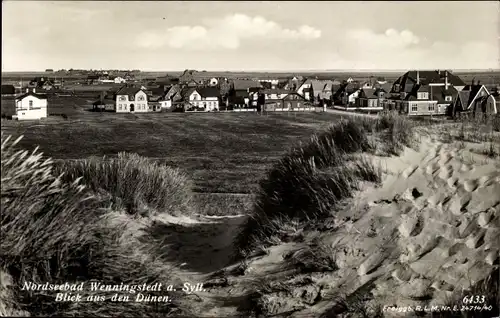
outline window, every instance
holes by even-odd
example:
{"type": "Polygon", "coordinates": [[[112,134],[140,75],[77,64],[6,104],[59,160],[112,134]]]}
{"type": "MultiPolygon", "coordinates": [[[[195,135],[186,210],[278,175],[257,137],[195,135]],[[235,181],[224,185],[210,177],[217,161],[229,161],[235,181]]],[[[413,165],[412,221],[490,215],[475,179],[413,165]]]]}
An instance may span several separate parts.
{"type": "Polygon", "coordinates": [[[122,105],[120,103],[118,106],[119,111],[120,110],[122,110],[122,105]]]}
{"type": "Polygon", "coordinates": [[[31,99],[29,102],[29,108],[31,109],[33,106],[33,102],[31,99]]]}
{"type": "Polygon", "coordinates": [[[435,105],[434,104],[430,104],[428,107],[428,111],[435,111],[435,105]]]}
{"type": "Polygon", "coordinates": [[[297,104],[297,107],[301,107],[301,105],[299,101],[297,104]]]}
{"type": "Polygon", "coordinates": [[[452,96],[446,96],[445,99],[445,101],[452,101],[452,96]]]}
{"type": "Polygon", "coordinates": [[[287,104],[287,108],[290,108],[291,107],[291,103],[289,101],[287,104]]]}
{"type": "Polygon", "coordinates": [[[145,97],[144,99],[144,96],[139,96],[138,99],[138,101],[144,101],[145,97]]]}
{"type": "Polygon", "coordinates": [[[417,112],[418,110],[418,104],[411,104],[411,111],[413,112],[417,112]]]}
{"type": "Polygon", "coordinates": [[[126,97],[124,96],[120,96],[119,99],[121,101],[125,101],[126,99],[126,97]]]}

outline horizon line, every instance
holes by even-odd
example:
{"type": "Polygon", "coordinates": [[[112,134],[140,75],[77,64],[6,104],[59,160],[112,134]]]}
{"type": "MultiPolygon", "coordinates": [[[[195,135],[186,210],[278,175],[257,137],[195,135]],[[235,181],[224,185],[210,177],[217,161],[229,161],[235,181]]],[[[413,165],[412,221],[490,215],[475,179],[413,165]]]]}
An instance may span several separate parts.
{"type": "MultiPolygon", "coordinates": [[[[100,69],[87,68],[78,68],[75,70],[94,71],[105,71],[109,70],[128,71],[138,70],[145,73],[149,72],[162,73],[181,73],[187,70],[194,70],[201,73],[202,72],[213,73],[217,72],[226,73],[237,73],[241,72],[246,73],[296,73],[319,72],[329,73],[342,72],[351,72],[355,73],[358,72],[362,73],[367,72],[386,72],[390,73],[397,72],[406,72],[412,70],[439,70],[439,68],[421,68],[393,69],[389,70],[383,69],[332,69],[322,70],[318,69],[302,70],[198,70],[194,69],[174,70],[154,70],[146,69],[148,70],[134,69],[118,69],[112,68],[108,69],[98,68],[100,69]]],[[[454,69],[452,68],[447,70],[463,72],[469,72],[486,71],[491,72],[500,71],[500,68],[470,69],[454,69]]],[[[3,71],[2,69],[2,73],[47,73],[47,70],[27,70],[23,71],[15,70],[3,71]]],[[[55,73],[60,70],[54,70],[55,73]]],[[[442,69],[446,71],[446,68],[442,69]]]]}

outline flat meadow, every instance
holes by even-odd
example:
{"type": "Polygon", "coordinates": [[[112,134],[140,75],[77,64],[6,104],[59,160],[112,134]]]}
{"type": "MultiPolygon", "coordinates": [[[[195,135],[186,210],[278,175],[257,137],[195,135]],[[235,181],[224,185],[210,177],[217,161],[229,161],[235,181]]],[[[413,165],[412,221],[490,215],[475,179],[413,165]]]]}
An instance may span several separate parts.
{"type": "Polygon", "coordinates": [[[56,116],[37,122],[20,122],[2,119],[2,132],[8,135],[24,135],[18,146],[31,150],[37,145],[44,154],[56,160],[76,160],[94,156],[115,156],[120,152],[135,153],[170,166],[182,169],[190,175],[194,182],[195,192],[248,194],[255,190],[259,179],[263,177],[267,169],[291,147],[309,138],[312,133],[322,130],[339,120],[339,115],[324,113],[291,113],[262,115],[252,114],[218,113],[187,114],[173,113],[131,114],[96,113],[74,110],[77,115],[69,116],[66,120],[56,116]]]}

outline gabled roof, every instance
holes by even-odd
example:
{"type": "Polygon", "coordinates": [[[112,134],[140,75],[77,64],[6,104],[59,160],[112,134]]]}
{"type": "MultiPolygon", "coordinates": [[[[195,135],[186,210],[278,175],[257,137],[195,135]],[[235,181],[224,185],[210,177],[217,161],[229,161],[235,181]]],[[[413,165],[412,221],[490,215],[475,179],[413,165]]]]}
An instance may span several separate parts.
{"type": "Polygon", "coordinates": [[[47,96],[44,94],[38,94],[31,91],[26,93],[25,93],[15,98],[17,100],[21,100],[25,98],[25,97],[32,96],[39,99],[47,99],[47,96]]]}
{"type": "Polygon", "coordinates": [[[465,109],[469,108],[474,102],[477,98],[477,96],[479,92],[482,88],[486,89],[487,88],[483,85],[466,85],[462,90],[460,93],[463,93],[461,97],[461,98],[465,96],[467,92],[469,94],[468,99],[462,99],[462,103],[463,102],[467,101],[467,107],[463,109],[465,109]]]}
{"type": "Polygon", "coordinates": [[[321,92],[325,90],[331,90],[333,85],[333,81],[329,80],[311,80],[311,85],[313,89],[314,92],[317,93],[321,92]]]}
{"type": "Polygon", "coordinates": [[[130,87],[124,86],[117,91],[116,95],[126,95],[130,97],[128,98],[134,97],[138,92],[143,91],[141,88],[135,87],[130,87]]]}
{"type": "Polygon", "coordinates": [[[369,98],[367,99],[374,98],[378,98],[377,94],[378,90],[373,88],[363,88],[360,93],[359,98],[369,98]]]}
{"type": "Polygon", "coordinates": [[[428,85],[429,84],[445,84],[446,78],[448,76],[448,83],[453,86],[466,86],[462,79],[448,71],[444,70],[440,71],[431,71],[425,70],[421,71],[413,70],[407,72],[397,79],[394,84],[400,84],[400,92],[409,92],[413,90],[413,86],[417,83],[417,77],[420,84],[428,85]]]}
{"type": "Polygon", "coordinates": [[[181,95],[185,100],[189,99],[189,97],[193,92],[197,91],[197,89],[193,87],[186,87],[181,90],[181,95]]]}
{"type": "Polygon", "coordinates": [[[204,87],[202,88],[198,88],[197,91],[203,98],[212,97],[219,97],[220,93],[218,89],[214,87],[204,87]]]}

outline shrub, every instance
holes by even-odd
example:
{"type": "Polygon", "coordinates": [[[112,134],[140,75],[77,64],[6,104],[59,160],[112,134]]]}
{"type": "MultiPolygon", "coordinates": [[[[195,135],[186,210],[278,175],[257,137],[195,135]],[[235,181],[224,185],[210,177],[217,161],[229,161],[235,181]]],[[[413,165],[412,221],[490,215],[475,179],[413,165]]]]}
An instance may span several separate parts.
{"type": "Polygon", "coordinates": [[[261,181],[259,191],[252,215],[243,226],[241,231],[236,239],[235,244],[241,254],[245,255],[250,254],[254,247],[264,244],[276,232],[274,223],[275,219],[297,219],[301,221],[312,220],[329,216],[335,205],[341,200],[350,196],[357,187],[360,180],[379,181],[380,172],[376,171],[369,161],[353,158],[350,162],[347,154],[371,149],[364,128],[353,121],[341,121],[321,135],[313,135],[308,144],[292,149],[290,153],[280,160],[268,173],[267,178],[261,181]]]}
{"type": "Polygon", "coordinates": [[[184,214],[190,212],[191,192],[191,181],[180,171],[151,161],[136,154],[120,153],[116,158],[92,158],[76,161],[67,161],[58,166],[57,172],[64,173],[63,180],[72,180],[81,176],[83,182],[95,192],[100,192],[104,191],[111,194],[114,208],[125,208],[129,214],[152,214],[153,210],[175,214],[184,214]]]}
{"type": "Polygon", "coordinates": [[[50,159],[43,160],[42,155],[35,149],[32,153],[14,148],[20,139],[13,141],[2,134],[1,155],[1,204],[0,229],[3,237],[0,243],[0,274],[7,273],[12,283],[8,286],[0,285],[4,289],[11,289],[9,293],[0,290],[0,307],[7,312],[26,311],[37,315],[80,316],[115,315],[117,311],[126,316],[164,316],[172,311],[172,304],[127,303],[106,301],[102,302],[65,302],[55,301],[56,292],[33,291],[21,290],[20,287],[26,282],[57,284],[87,282],[91,280],[99,280],[108,283],[141,284],[170,278],[161,276],[157,271],[169,272],[153,264],[153,260],[140,258],[135,254],[145,247],[136,242],[123,244],[124,228],[110,223],[107,211],[109,197],[95,195],[89,192],[80,184],[78,179],[67,182],[54,175],[50,159]]]}

